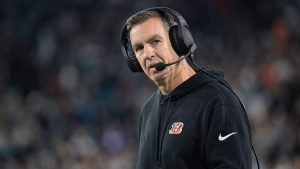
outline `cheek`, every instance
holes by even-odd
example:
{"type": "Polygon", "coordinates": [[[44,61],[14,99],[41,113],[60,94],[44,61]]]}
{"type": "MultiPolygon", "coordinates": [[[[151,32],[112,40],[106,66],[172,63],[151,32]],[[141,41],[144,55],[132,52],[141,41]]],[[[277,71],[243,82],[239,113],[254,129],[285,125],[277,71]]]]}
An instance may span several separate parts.
{"type": "Polygon", "coordinates": [[[178,59],[178,57],[176,53],[171,49],[173,48],[166,48],[168,49],[164,50],[163,54],[164,58],[163,56],[164,61],[169,62],[171,62],[178,59]]]}
{"type": "Polygon", "coordinates": [[[138,62],[141,66],[143,68],[145,64],[144,61],[141,56],[137,55],[136,56],[138,62]]]}
{"type": "Polygon", "coordinates": [[[168,43],[165,44],[163,48],[165,48],[163,50],[165,55],[166,55],[168,59],[173,60],[178,58],[178,57],[171,44],[169,40],[168,43]]]}
{"type": "Polygon", "coordinates": [[[176,57],[177,59],[178,56],[174,49],[173,48],[170,42],[169,47],[169,51],[171,55],[176,57]]]}
{"type": "Polygon", "coordinates": [[[145,61],[147,60],[143,59],[143,57],[136,55],[137,60],[140,65],[144,71],[145,73],[146,71],[146,65],[145,61]]]}

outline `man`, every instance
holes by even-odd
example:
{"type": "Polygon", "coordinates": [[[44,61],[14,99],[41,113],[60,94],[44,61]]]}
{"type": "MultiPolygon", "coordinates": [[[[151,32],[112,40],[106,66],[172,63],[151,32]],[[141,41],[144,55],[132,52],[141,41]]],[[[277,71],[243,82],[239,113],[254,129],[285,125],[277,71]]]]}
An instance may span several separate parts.
{"type": "Polygon", "coordinates": [[[212,70],[205,70],[197,66],[193,60],[193,53],[195,46],[187,24],[181,15],[172,9],[160,7],[162,8],[150,8],[133,15],[127,21],[121,33],[121,48],[131,70],[135,72],[143,72],[158,86],[158,90],[145,103],[140,113],[138,133],[139,148],[137,165],[137,169],[153,169],[157,168],[170,169],[251,169],[251,139],[249,125],[246,113],[240,101],[218,71],[212,70]]]}

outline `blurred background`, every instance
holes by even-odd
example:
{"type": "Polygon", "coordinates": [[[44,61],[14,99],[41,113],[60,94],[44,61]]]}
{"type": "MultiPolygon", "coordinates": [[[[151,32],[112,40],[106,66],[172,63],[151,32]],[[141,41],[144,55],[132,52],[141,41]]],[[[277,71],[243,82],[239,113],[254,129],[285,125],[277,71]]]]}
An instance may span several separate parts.
{"type": "MultiPolygon", "coordinates": [[[[0,0],[0,169],[131,169],[135,167],[137,148],[137,122],[139,111],[143,103],[156,89],[155,85],[141,73],[134,74],[130,72],[121,53],[119,36],[121,28],[128,17],[141,9],[156,6],[168,6],[180,12],[188,22],[197,45],[196,56],[198,65],[222,68],[225,72],[225,76],[245,104],[252,128],[253,142],[260,160],[261,169],[300,169],[300,57],[300,0],[192,0],[188,1],[170,0],[154,0],[150,1],[136,0],[0,0]]],[[[253,168],[257,167],[253,160],[253,168]]]]}

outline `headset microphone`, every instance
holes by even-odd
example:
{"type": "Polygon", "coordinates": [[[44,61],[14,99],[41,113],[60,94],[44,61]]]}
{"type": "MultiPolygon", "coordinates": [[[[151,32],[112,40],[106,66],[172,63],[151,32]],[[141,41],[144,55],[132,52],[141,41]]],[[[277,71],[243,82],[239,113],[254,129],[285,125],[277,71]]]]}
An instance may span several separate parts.
{"type": "Polygon", "coordinates": [[[155,66],[154,66],[157,71],[162,71],[163,70],[168,66],[179,63],[181,61],[191,53],[190,51],[189,53],[181,57],[177,60],[173,62],[166,64],[162,62],[157,63],[155,66]]]}

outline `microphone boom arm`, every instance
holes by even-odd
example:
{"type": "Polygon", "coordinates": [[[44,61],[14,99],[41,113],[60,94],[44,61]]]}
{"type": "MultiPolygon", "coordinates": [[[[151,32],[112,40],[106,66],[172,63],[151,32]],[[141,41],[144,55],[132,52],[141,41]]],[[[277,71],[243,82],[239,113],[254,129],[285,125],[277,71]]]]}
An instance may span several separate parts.
{"type": "Polygon", "coordinates": [[[162,71],[163,70],[168,66],[179,63],[180,62],[189,55],[191,54],[191,51],[189,51],[186,55],[182,56],[177,60],[173,62],[165,64],[166,63],[160,62],[155,65],[155,69],[158,71],[162,71]]]}

